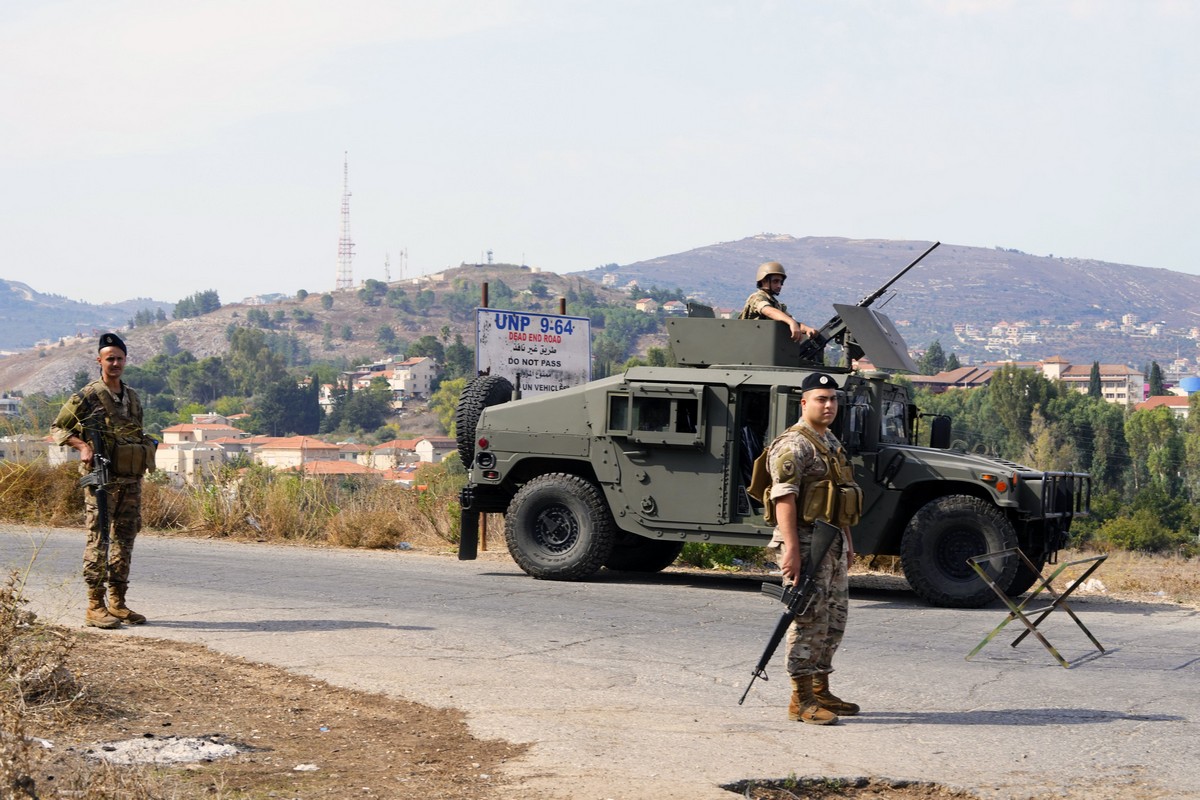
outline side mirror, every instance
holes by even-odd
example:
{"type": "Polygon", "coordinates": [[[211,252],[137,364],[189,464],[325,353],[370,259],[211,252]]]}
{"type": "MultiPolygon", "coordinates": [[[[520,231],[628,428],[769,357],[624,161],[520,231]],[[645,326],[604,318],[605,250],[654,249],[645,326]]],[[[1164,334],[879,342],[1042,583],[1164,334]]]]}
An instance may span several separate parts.
{"type": "Polygon", "coordinates": [[[937,449],[949,449],[951,440],[951,420],[948,416],[939,416],[934,417],[931,421],[930,430],[930,447],[937,449]]]}

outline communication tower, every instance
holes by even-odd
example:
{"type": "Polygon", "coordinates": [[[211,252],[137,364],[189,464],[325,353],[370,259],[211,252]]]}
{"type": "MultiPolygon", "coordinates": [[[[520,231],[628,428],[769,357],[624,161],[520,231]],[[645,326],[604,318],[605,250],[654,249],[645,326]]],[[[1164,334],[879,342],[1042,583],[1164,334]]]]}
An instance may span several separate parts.
{"type": "Polygon", "coordinates": [[[348,187],[348,153],[344,153],[343,176],[344,180],[341,207],[341,229],[338,246],[337,273],[335,288],[339,290],[352,288],[353,284],[352,271],[352,262],[354,245],[351,237],[349,201],[351,194],[348,187]]]}

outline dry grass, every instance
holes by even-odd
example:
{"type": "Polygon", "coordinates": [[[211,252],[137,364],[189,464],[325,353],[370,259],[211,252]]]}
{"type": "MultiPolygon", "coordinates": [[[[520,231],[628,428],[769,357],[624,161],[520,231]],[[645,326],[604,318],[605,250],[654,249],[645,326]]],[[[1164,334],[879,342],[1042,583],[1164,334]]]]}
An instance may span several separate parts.
{"type": "MultiPolygon", "coordinates": [[[[69,632],[40,623],[33,614],[25,610],[22,575],[14,570],[0,589],[0,797],[15,800],[32,800],[46,796],[44,785],[40,791],[35,779],[45,752],[38,740],[29,734],[30,730],[67,722],[96,712],[80,679],[69,667],[69,660],[76,638],[69,632]]],[[[164,797],[141,770],[116,769],[106,764],[78,768],[61,776],[54,788],[57,795],[99,800],[118,797],[130,800],[153,800],[164,797]]]]}
{"type": "MultiPolygon", "coordinates": [[[[258,467],[226,470],[200,486],[175,487],[154,473],[143,483],[142,516],[144,527],[162,531],[202,532],[214,536],[247,537],[268,541],[297,541],[353,547],[390,548],[405,542],[425,548],[457,543],[459,519],[457,495],[462,479],[449,474],[441,465],[429,465],[419,473],[420,488],[410,488],[371,478],[310,477],[258,467]]],[[[71,467],[49,468],[44,463],[20,464],[0,462],[0,519],[31,525],[82,526],[84,518],[82,494],[77,485],[78,472],[71,467]]]]}

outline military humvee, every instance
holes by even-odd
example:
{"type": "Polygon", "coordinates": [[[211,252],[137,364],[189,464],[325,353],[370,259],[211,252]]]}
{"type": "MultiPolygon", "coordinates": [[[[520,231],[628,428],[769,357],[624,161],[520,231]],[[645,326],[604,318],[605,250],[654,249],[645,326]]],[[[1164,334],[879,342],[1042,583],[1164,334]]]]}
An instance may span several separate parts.
{"type": "MultiPolygon", "coordinates": [[[[701,315],[667,321],[676,367],[632,367],[626,373],[547,395],[508,401],[513,385],[499,375],[477,378],[464,392],[458,408],[459,449],[470,479],[461,494],[462,534],[459,558],[475,558],[479,514],[504,513],[506,545],[519,567],[535,578],[579,581],[604,568],[650,572],[670,566],[687,542],[764,546],[772,536],[758,505],[747,493],[754,457],[799,417],[800,384],[816,368],[833,375],[840,388],[840,412],[832,428],[848,451],[864,494],[864,514],[852,533],[858,554],[898,555],[910,587],[930,604],[953,607],[976,607],[996,598],[966,561],[971,556],[1019,546],[1039,568],[1067,541],[1072,519],[1088,512],[1091,479],[1085,473],[1037,471],[1015,463],[949,448],[950,419],[929,417],[929,447],[915,444],[922,419],[904,386],[891,382],[887,373],[815,366],[779,322],[714,319],[701,315]]],[[[877,368],[917,371],[891,321],[861,304],[835,307],[838,313],[817,339],[838,341],[853,358],[865,352],[877,368]]],[[[987,563],[989,577],[1014,596],[1027,590],[1037,578],[1016,556],[987,563]]]]}

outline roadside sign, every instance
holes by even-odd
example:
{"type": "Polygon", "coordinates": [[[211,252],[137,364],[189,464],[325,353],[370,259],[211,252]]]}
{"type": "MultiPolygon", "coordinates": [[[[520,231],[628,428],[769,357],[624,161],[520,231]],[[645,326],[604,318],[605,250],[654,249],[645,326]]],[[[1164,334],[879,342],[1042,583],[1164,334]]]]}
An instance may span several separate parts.
{"type": "Polygon", "coordinates": [[[542,314],[477,307],[476,342],[476,370],[503,376],[520,388],[523,396],[550,393],[591,381],[591,339],[589,318],[542,314]]]}

